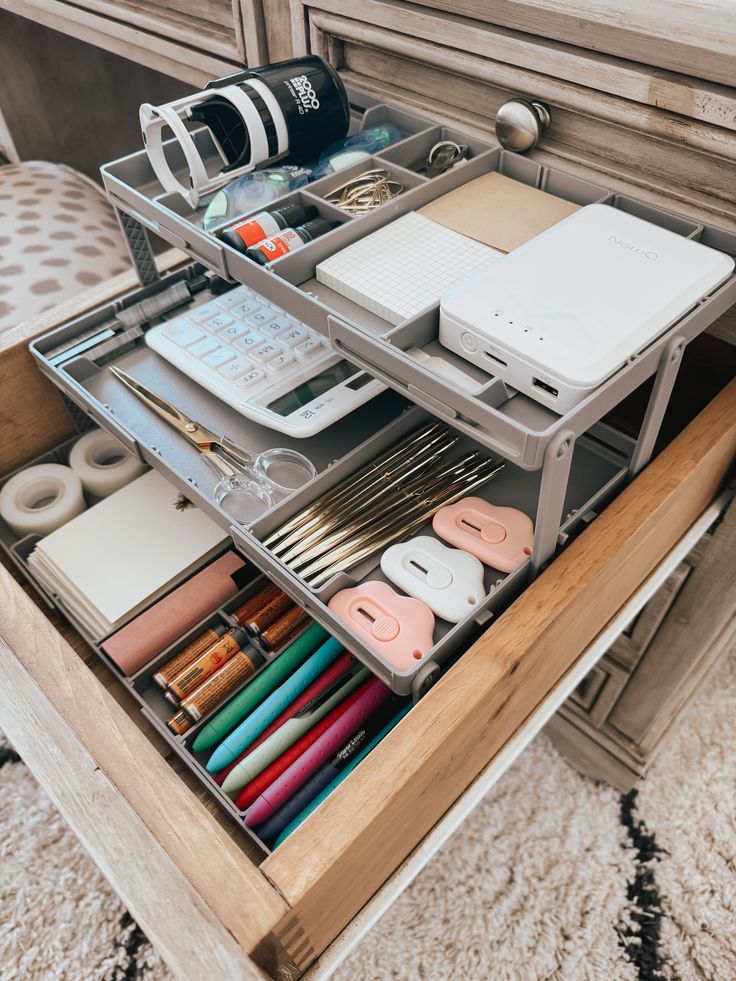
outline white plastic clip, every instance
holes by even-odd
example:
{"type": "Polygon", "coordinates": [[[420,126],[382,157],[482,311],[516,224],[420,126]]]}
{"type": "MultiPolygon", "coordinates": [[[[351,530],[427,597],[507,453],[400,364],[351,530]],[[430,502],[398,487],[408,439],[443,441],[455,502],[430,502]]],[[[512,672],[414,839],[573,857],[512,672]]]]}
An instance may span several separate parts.
{"type": "Polygon", "coordinates": [[[382,554],[381,569],[384,575],[407,594],[423,601],[438,617],[455,624],[474,611],[485,595],[483,579],[484,571],[482,563],[475,557],[461,550],[447,547],[435,539],[428,536],[419,536],[409,541],[391,546],[382,554]]]}

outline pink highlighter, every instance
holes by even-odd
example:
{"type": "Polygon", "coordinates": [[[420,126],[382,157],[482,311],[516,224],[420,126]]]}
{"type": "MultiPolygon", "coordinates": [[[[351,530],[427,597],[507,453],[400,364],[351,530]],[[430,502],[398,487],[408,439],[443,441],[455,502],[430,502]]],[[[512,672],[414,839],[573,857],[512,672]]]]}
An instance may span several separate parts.
{"type": "Polygon", "coordinates": [[[376,677],[366,682],[356,693],[358,696],[352,706],[342,715],[286,770],[258,797],[248,810],[245,817],[245,824],[249,827],[254,827],[270,818],[311,776],[335,754],[356,731],[390,696],[390,689],[376,677]]]}
{"type": "Polygon", "coordinates": [[[495,506],[478,497],[468,497],[440,509],[433,518],[433,529],[440,538],[480,559],[483,563],[502,572],[509,573],[515,570],[532,554],[534,529],[531,519],[523,512],[515,508],[495,506]]]}
{"type": "Polygon", "coordinates": [[[342,590],[334,595],[328,604],[330,610],[357,633],[384,661],[393,670],[403,671],[414,667],[432,647],[435,622],[434,615],[427,605],[420,600],[401,595],[383,581],[368,581],[356,587],[342,590]]]}

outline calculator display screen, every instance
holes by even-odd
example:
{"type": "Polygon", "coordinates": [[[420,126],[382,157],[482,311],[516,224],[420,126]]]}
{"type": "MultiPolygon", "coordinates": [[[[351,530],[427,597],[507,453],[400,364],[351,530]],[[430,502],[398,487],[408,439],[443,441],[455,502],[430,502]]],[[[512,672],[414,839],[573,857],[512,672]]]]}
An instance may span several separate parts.
{"type": "Polygon", "coordinates": [[[343,360],[296,387],[292,392],[280,397],[268,405],[268,409],[281,416],[288,416],[314,399],[326,393],[331,389],[358,372],[358,368],[343,360]]]}

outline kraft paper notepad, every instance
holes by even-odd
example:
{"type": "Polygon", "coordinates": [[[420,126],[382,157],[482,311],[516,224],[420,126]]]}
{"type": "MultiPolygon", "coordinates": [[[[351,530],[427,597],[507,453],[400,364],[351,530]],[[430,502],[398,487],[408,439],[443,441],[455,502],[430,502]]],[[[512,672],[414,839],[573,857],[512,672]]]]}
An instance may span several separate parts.
{"type": "Polygon", "coordinates": [[[154,471],[150,471],[42,539],[28,560],[42,580],[99,637],[112,631],[130,616],[140,611],[155,592],[168,586],[179,576],[187,574],[228,537],[223,530],[195,506],[180,507],[179,491],[154,471]]]}
{"type": "Polygon", "coordinates": [[[501,253],[413,211],[397,219],[343,249],[316,266],[316,278],[320,282],[391,323],[396,325],[438,302],[443,292],[459,280],[493,262],[501,253]]]}
{"type": "Polygon", "coordinates": [[[476,241],[508,253],[578,210],[580,206],[494,172],[479,177],[436,199],[420,209],[419,214],[476,241]]]}

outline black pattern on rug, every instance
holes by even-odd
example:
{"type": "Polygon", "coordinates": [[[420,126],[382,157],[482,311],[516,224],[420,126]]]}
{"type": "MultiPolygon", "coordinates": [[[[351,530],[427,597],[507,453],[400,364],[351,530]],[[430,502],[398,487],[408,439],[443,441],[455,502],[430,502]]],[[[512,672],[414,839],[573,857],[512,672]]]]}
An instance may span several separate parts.
{"type": "Polygon", "coordinates": [[[661,925],[664,914],[655,876],[655,867],[662,854],[667,854],[656,843],[655,838],[637,813],[637,802],[638,790],[634,788],[620,797],[620,816],[632,846],[636,851],[636,871],[634,880],[627,884],[627,897],[631,905],[632,925],[620,931],[621,944],[637,970],[640,981],[663,981],[674,978],[671,971],[665,973],[666,963],[661,950],[661,925]]]}
{"type": "Polygon", "coordinates": [[[7,764],[13,764],[21,762],[19,754],[6,743],[0,743],[0,768],[7,764]]]}
{"type": "Polygon", "coordinates": [[[115,969],[114,981],[136,981],[142,976],[138,959],[138,955],[141,949],[149,943],[148,939],[140,927],[127,910],[120,918],[120,933],[116,941],[116,949],[122,949],[127,959],[124,965],[115,969]]]}

